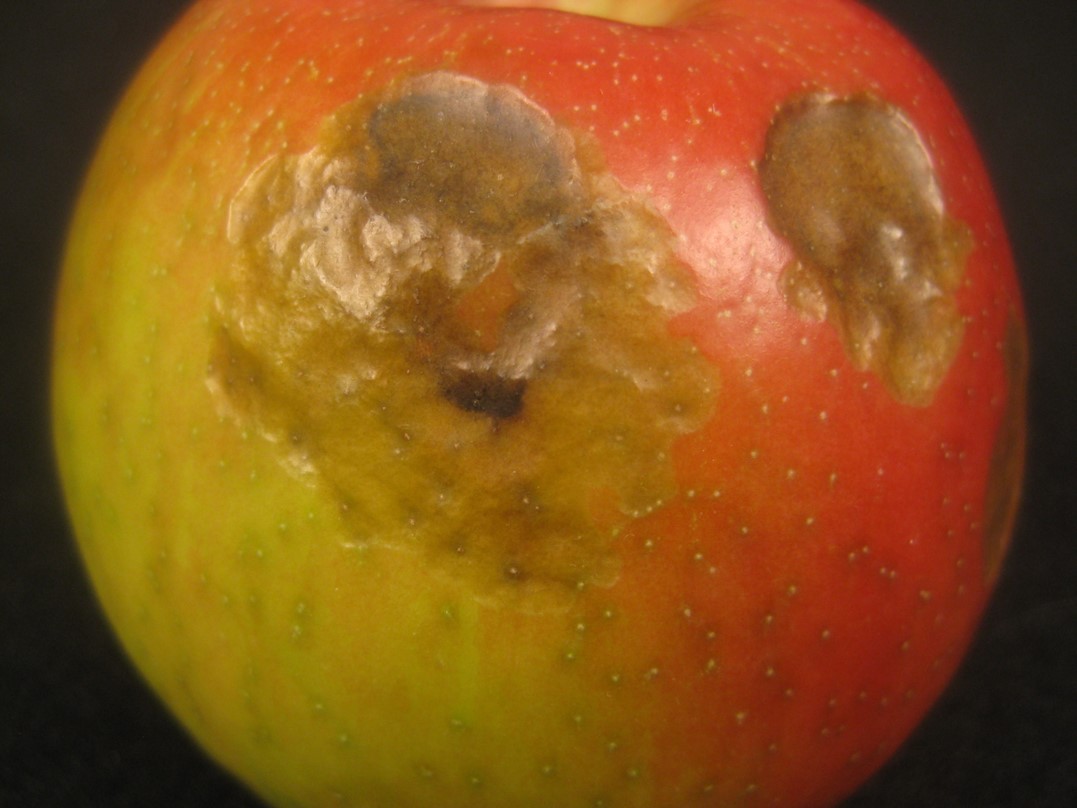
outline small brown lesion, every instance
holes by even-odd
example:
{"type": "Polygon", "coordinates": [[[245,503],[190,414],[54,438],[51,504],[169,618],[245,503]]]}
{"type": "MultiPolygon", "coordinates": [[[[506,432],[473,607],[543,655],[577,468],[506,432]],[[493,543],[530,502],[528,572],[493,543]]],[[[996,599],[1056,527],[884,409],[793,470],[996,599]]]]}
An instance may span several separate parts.
{"type": "Polygon", "coordinates": [[[1025,326],[1012,314],[1002,346],[1007,385],[1005,406],[1002,419],[995,437],[985,497],[985,517],[983,550],[985,578],[991,582],[996,578],[1014,526],[1020,500],[1025,459],[1027,423],[1028,350],[1025,326]]]}
{"type": "Polygon", "coordinates": [[[901,110],[869,94],[838,97],[819,92],[798,97],[783,105],[771,123],[759,172],[773,226],[791,244],[796,258],[783,272],[780,283],[787,302],[807,317],[826,319],[837,328],[854,367],[878,374],[898,401],[915,406],[929,405],[955,357],[963,337],[963,322],[955,298],[972,244],[969,229],[946,212],[931,158],[916,129],[901,110]]]}
{"type": "Polygon", "coordinates": [[[527,384],[526,379],[509,378],[490,372],[447,369],[441,376],[440,392],[447,400],[462,410],[487,415],[496,419],[507,419],[517,415],[523,410],[523,399],[527,384]]]}
{"type": "Polygon", "coordinates": [[[669,321],[695,304],[693,278],[675,254],[675,237],[664,220],[610,176],[596,143],[564,126],[515,88],[441,72],[418,75],[347,104],[327,119],[318,143],[307,153],[274,157],[251,176],[233,199],[228,231],[236,259],[217,299],[218,332],[208,381],[224,412],[289,450],[288,434],[303,434],[302,455],[291,463],[340,500],[348,527],[367,542],[428,552],[439,568],[477,576],[491,586],[576,588],[580,583],[608,583],[616,573],[610,540],[619,524],[669,498],[677,487],[670,457],[673,440],[700,427],[710,415],[716,385],[709,365],[688,340],[671,336],[669,321]]]}

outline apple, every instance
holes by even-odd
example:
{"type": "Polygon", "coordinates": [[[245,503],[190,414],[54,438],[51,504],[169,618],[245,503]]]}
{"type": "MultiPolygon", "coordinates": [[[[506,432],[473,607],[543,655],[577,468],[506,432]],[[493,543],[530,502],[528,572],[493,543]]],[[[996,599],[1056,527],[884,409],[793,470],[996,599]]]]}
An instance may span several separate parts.
{"type": "Polygon", "coordinates": [[[202,0],[180,19],[134,80],[105,133],[72,223],[56,307],[52,416],[59,467],[77,541],[103,608],[138,669],[200,745],[268,802],[283,806],[819,806],[839,800],[877,769],[911,731],[953,675],[998,576],[1019,499],[1025,440],[1026,328],[1005,229],[973,139],[941,81],[906,41],[870,11],[847,0],[552,0],[534,3],[429,0],[202,0]]]}

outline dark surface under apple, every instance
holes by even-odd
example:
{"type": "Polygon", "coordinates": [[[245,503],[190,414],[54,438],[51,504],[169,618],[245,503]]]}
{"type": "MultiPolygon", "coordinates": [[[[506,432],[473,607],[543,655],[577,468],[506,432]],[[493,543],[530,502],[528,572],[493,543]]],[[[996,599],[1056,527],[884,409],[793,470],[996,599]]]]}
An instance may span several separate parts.
{"type": "MultiPolygon", "coordinates": [[[[3,79],[2,176],[3,199],[2,264],[6,271],[0,301],[4,338],[0,568],[0,806],[254,806],[253,798],[205,759],[142,684],[117,647],[85,580],[63,511],[49,446],[46,389],[50,311],[62,240],[78,183],[114,100],[149,48],[184,6],[183,0],[45,0],[35,3],[6,3],[0,14],[6,44],[0,49],[3,79]]],[[[1072,99],[1077,88],[1077,7],[1052,0],[951,0],[872,0],[871,4],[905,31],[945,76],[979,138],[1006,216],[1024,288],[1033,344],[1031,450],[1022,517],[996,596],[962,670],[926,721],[889,765],[852,797],[846,806],[1068,806],[1077,804],[1077,509],[1077,388],[1073,371],[1077,332],[1070,305],[1077,300],[1077,232],[1072,219],[1077,207],[1077,126],[1072,99]]]]}

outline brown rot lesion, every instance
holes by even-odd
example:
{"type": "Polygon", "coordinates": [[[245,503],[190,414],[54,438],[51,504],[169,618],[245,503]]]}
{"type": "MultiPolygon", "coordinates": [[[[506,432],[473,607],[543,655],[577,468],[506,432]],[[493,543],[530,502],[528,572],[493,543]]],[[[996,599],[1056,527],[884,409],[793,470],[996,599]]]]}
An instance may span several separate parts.
{"type": "Polygon", "coordinates": [[[983,549],[985,578],[989,582],[996,580],[1016,520],[1021,493],[1025,461],[1027,433],[1027,409],[1029,358],[1026,329],[1015,313],[1011,313],[1005,337],[1001,344],[1006,378],[1006,398],[1001,421],[995,436],[985,496],[985,516],[983,549]]]}
{"type": "Polygon", "coordinates": [[[947,213],[930,154],[915,127],[902,110],[868,93],[843,97],[817,92],[795,97],[780,108],[771,123],[759,172],[772,225],[791,245],[795,258],[782,274],[781,287],[787,302],[806,316],[826,320],[836,327],[854,366],[878,374],[896,398],[907,405],[929,405],[953,361],[963,338],[963,320],[955,298],[973,242],[968,228],[947,213]]]}
{"type": "Polygon", "coordinates": [[[218,331],[209,381],[223,412],[259,430],[288,454],[287,433],[304,435],[302,470],[344,503],[347,526],[368,542],[432,554],[436,567],[479,576],[491,586],[553,586],[575,591],[580,583],[607,583],[617,573],[610,542],[619,524],[670,496],[677,486],[670,456],[674,440],[699,428],[710,415],[716,385],[709,365],[688,340],[671,334],[671,320],[695,305],[693,278],[675,253],[675,238],[665,221],[612,177],[595,142],[559,123],[514,86],[490,84],[455,72],[414,75],[346,105],[328,118],[316,145],[304,154],[275,156],[251,175],[232,202],[227,232],[236,258],[215,302],[218,331]]]}

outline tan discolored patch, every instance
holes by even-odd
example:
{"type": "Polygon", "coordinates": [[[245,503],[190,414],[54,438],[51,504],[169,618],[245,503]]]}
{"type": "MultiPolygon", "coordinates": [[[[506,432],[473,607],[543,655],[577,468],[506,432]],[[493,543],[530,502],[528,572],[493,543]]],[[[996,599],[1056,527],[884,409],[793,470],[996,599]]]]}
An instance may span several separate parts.
{"type": "Polygon", "coordinates": [[[1027,417],[1028,349],[1024,327],[1014,315],[1010,321],[1003,346],[1007,383],[1007,395],[1004,413],[994,443],[985,499],[984,560],[985,575],[989,581],[994,580],[1000,567],[1015,521],[1021,493],[1025,456],[1027,417]]]}
{"type": "Polygon", "coordinates": [[[830,321],[840,333],[854,366],[877,373],[900,402],[922,406],[929,404],[952,363],[962,340],[963,323],[954,298],[972,242],[967,228],[946,214],[930,157],[915,128],[900,110],[867,94],[841,98],[818,92],[794,99],[779,110],[769,129],[760,175],[774,228],[791,243],[797,259],[782,273],[781,286],[788,303],[807,316],[830,321]]]}
{"type": "Polygon", "coordinates": [[[282,445],[294,470],[335,495],[356,543],[410,548],[430,554],[439,569],[477,576],[491,585],[575,587],[582,583],[608,583],[617,575],[611,545],[616,528],[663,503],[677,488],[670,455],[673,440],[700,427],[711,413],[716,379],[691,342],[670,336],[669,320],[695,304],[691,277],[673,252],[674,237],[666,222],[622,188],[606,170],[596,145],[559,124],[516,89],[443,71],[414,77],[343,107],[325,122],[318,144],[304,155],[276,157],[256,171],[234,197],[228,229],[237,257],[217,300],[218,327],[208,380],[223,411],[282,445]]]}

